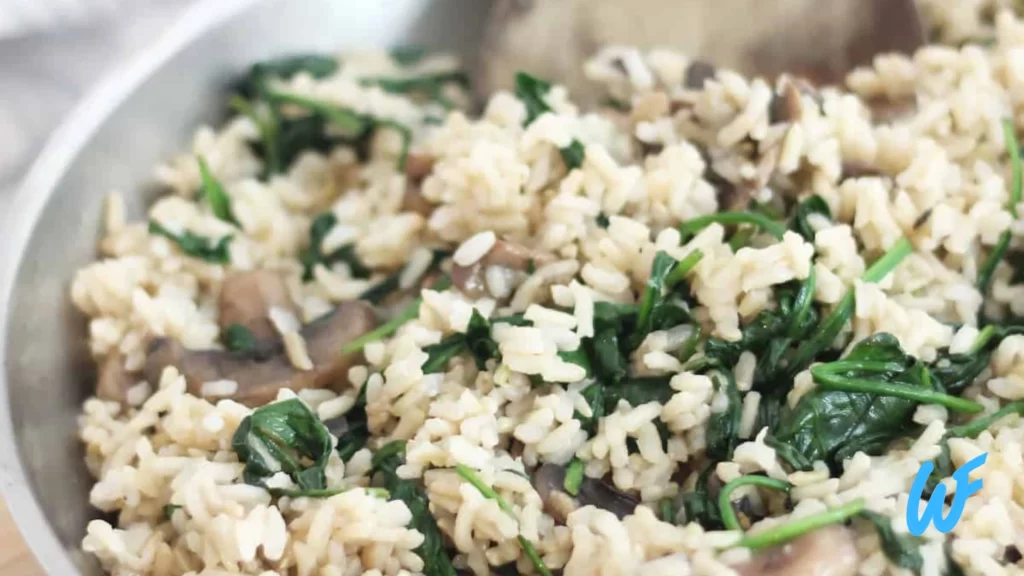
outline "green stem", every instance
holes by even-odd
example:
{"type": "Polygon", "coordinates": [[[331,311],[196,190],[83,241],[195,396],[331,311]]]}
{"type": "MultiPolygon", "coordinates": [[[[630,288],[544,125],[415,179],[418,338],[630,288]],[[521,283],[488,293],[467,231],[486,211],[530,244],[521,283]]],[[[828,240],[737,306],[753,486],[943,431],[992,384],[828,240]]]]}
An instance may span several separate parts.
{"type": "Polygon", "coordinates": [[[1001,234],[997,243],[984,261],[979,269],[976,285],[979,292],[983,297],[987,296],[991,281],[999,262],[1001,262],[1009,248],[1011,237],[1010,231],[1006,230],[1001,234]]]}
{"type": "Polygon", "coordinates": [[[1022,174],[1022,164],[1020,146],[1016,136],[1015,128],[1011,119],[1003,119],[1002,123],[1007,150],[1010,157],[1012,174],[1010,206],[1008,207],[1015,220],[1017,217],[1017,205],[1022,201],[1022,187],[1024,187],[1024,174],[1022,174]]]}
{"type": "MultiPolygon", "coordinates": [[[[794,375],[810,364],[817,355],[831,345],[853,313],[855,302],[854,290],[850,289],[845,295],[829,316],[822,321],[812,336],[799,347],[788,367],[789,375],[794,375]]],[[[913,247],[906,238],[901,238],[880,258],[869,267],[862,277],[865,282],[875,283],[881,280],[895,268],[905,258],[913,252],[913,247]]]]}
{"type": "Polygon", "coordinates": [[[787,229],[783,224],[770,219],[761,213],[742,211],[733,211],[729,212],[721,212],[691,219],[681,224],[678,229],[684,241],[691,237],[704,228],[713,223],[719,223],[725,225],[748,224],[759,227],[778,239],[782,239],[787,229]]]}
{"type": "Polygon", "coordinates": [[[814,267],[812,266],[806,279],[801,286],[794,303],[794,308],[795,312],[789,328],[789,338],[797,338],[800,334],[801,328],[805,319],[811,308],[816,285],[816,272],[814,267]]]}
{"type": "Polygon", "coordinates": [[[695,249],[678,262],[666,278],[665,285],[667,289],[671,289],[680,282],[684,280],[686,275],[699,263],[704,256],[703,250],[695,249]]]}
{"type": "MultiPolygon", "coordinates": [[[[500,509],[514,518],[516,518],[514,511],[507,501],[503,498],[491,487],[482,481],[476,474],[474,470],[462,464],[457,464],[455,469],[458,475],[477,489],[484,497],[495,501],[500,509]]],[[[533,544],[520,534],[518,539],[525,553],[539,573],[543,576],[552,576],[551,572],[544,563],[533,544]]]]}
{"type": "Polygon", "coordinates": [[[312,99],[292,93],[272,90],[268,93],[272,100],[297,106],[322,116],[330,121],[348,135],[353,137],[361,135],[368,127],[367,119],[353,110],[325,102],[312,99]]]}
{"type": "Polygon", "coordinates": [[[940,405],[957,412],[975,413],[983,411],[983,406],[976,402],[955,396],[949,395],[929,389],[921,388],[875,380],[847,377],[832,372],[819,366],[811,367],[812,378],[822,389],[898,397],[923,403],[940,405]]]}
{"type": "Polygon", "coordinates": [[[679,351],[678,358],[680,362],[685,363],[695,354],[702,338],[702,328],[699,324],[695,324],[693,334],[684,342],[679,351]]]}
{"type": "Polygon", "coordinates": [[[263,154],[265,158],[267,174],[275,174],[281,172],[281,164],[277,138],[278,128],[276,116],[272,114],[266,117],[262,116],[250,102],[238,95],[233,95],[228,105],[235,111],[248,117],[256,124],[263,147],[263,154]]]}
{"type": "Polygon", "coordinates": [[[742,529],[732,505],[731,496],[732,492],[741,486],[750,485],[767,487],[788,493],[792,487],[789,482],[759,475],[747,475],[730,481],[722,488],[718,500],[722,521],[726,530],[738,530],[742,529]]]}
{"type": "Polygon", "coordinates": [[[1016,414],[1024,416],[1024,400],[1021,400],[1008,404],[999,410],[989,415],[981,417],[962,425],[951,427],[947,430],[946,437],[974,438],[998,421],[1011,414],[1016,414]]]}
{"type": "Polygon", "coordinates": [[[990,324],[986,326],[981,330],[969,349],[966,354],[968,355],[972,355],[976,354],[985,348],[989,342],[995,335],[997,330],[995,325],[990,324]]]}
{"type": "Polygon", "coordinates": [[[751,535],[747,535],[742,538],[738,545],[753,550],[757,550],[786,543],[800,536],[826,526],[842,523],[861,512],[865,507],[865,500],[857,499],[839,507],[820,513],[794,520],[780,526],[751,535]]]}
{"type": "Polygon", "coordinates": [[[375,329],[365,333],[341,347],[342,353],[348,354],[360,351],[368,344],[391,336],[404,324],[418,317],[419,313],[419,309],[422,302],[422,298],[418,298],[402,309],[399,314],[387,322],[375,329]]]}

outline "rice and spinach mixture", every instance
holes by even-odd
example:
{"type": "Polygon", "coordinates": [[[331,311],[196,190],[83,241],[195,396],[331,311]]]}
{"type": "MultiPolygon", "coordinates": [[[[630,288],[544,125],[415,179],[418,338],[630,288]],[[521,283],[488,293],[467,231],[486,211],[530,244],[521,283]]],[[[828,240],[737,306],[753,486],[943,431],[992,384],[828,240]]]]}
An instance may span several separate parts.
{"type": "Polygon", "coordinates": [[[924,1],[937,42],[910,56],[885,55],[849,75],[843,87],[814,86],[797,78],[751,79],[663,50],[603,49],[585,67],[605,104],[581,111],[556,80],[517,74],[514,91],[496,93],[474,114],[466,77],[451,58],[417,52],[296,57],[255,64],[235,87],[226,124],[197,131],[191,150],[155,170],[167,190],[140,222],[127,222],[121,196],[108,197],[100,260],[76,273],[72,300],[89,319],[89,345],[100,369],[96,394],[84,404],[79,433],[95,483],[89,501],[105,515],[89,524],[82,546],[113,575],[626,575],[1004,575],[1024,573],[1024,233],[1020,137],[1024,132],[1024,21],[985,2],[924,1]],[[906,520],[941,484],[953,492],[952,471],[985,452],[988,459],[970,477],[984,481],[952,531],[911,536],[906,520]],[[926,486],[912,497],[914,477],[925,461],[935,465],[926,486]]]}

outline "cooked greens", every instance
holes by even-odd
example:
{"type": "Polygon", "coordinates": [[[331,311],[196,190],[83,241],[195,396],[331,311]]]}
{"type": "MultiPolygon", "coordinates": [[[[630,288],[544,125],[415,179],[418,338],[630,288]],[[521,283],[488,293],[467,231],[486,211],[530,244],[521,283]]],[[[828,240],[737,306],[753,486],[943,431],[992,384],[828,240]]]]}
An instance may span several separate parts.
{"type": "Polygon", "coordinates": [[[370,270],[361,262],[356,254],[354,245],[348,244],[340,247],[329,253],[323,253],[323,242],[327,235],[337,223],[337,218],[333,212],[327,211],[315,217],[310,226],[308,246],[301,252],[299,258],[303,266],[303,281],[312,281],[315,267],[319,265],[329,268],[337,263],[344,263],[348,265],[350,273],[354,278],[367,278],[370,274],[370,270]]]}
{"type": "MultiPolygon", "coordinates": [[[[525,125],[531,124],[542,114],[553,111],[546,100],[548,94],[552,87],[550,83],[523,72],[517,72],[515,78],[515,95],[525,105],[527,114],[525,125]]],[[[559,150],[567,170],[579,168],[585,159],[585,149],[582,143],[577,139],[573,139],[570,144],[559,150]]]]}
{"type": "Polygon", "coordinates": [[[240,423],[232,439],[232,448],[241,462],[245,464],[243,478],[246,483],[259,486],[266,486],[266,480],[278,472],[285,472],[302,491],[322,491],[326,489],[325,469],[332,449],[332,441],[327,429],[310,409],[299,399],[293,398],[269,404],[255,410],[240,423]]]}
{"type": "MultiPolygon", "coordinates": [[[[1020,147],[1012,119],[1003,119],[1002,124],[1005,143],[1011,163],[1012,177],[1010,192],[1010,199],[1008,207],[1014,219],[1017,219],[1017,206],[1022,200],[1022,187],[1024,187],[1024,177],[1020,147]]],[[[987,296],[992,277],[999,262],[1003,260],[1009,248],[1011,233],[1009,229],[1004,231],[986,259],[979,268],[977,278],[977,287],[982,296],[987,296]]]]}
{"type": "Polygon", "coordinates": [[[215,264],[225,264],[230,263],[230,255],[228,247],[234,236],[226,235],[215,242],[208,238],[194,234],[186,230],[178,234],[174,233],[155,220],[149,220],[148,230],[150,234],[166,237],[176,243],[185,254],[215,264]]]}
{"type": "Polygon", "coordinates": [[[223,331],[221,336],[222,342],[227,350],[235,352],[241,352],[254,350],[258,345],[258,341],[252,332],[244,326],[236,323],[230,325],[223,331]]]}
{"type": "Polygon", "coordinates": [[[884,553],[891,563],[902,568],[919,573],[923,565],[923,558],[920,552],[921,540],[909,534],[897,534],[893,528],[891,519],[883,515],[867,510],[860,512],[860,517],[870,522],[874,527],[878,535],[884,553]]]}
{"type": "Polygon", "coordinates": [[[222,185],[213,175],[208,166],[204,158],[200,156],[197,160],[202,181],[200,196],[206,200],[215,216],[221,220],[237,226],[241,226],[233,214],[233,212],[230,199],[222,185]]]}
{"type": "MultiPolygon", "coordinates": [[[[486,498],[496,501],[500,509],[509,515],[515,518],[515,513],[511,506],[496,491],[481,480],[472,469],[464,465],[460,464],[456,466],[456,471],[461,477],[472,485],[486,498]]],[[[523,550],[537,571],[543,576],[552,576],[551,570],[547,568],[533,544],[520,534],[518,539],[523,550]]]]}
{"type": "Polygon", "coordinates": [[[384,446],[374,454],[372,461],[372,470],[383,479],[383,485],[389,494],[390,499],[404,502],[410,511],[412,518],[409,526],[424,535],[424,543],[414,550],[424,562],[424,576],[456,576],[456,571],[444,544],[444,536],[429,509],[429,500],[425,491],[416,481],[399,478],[397,468],[404,463],[405,441],[397,440],[384,446]]]}

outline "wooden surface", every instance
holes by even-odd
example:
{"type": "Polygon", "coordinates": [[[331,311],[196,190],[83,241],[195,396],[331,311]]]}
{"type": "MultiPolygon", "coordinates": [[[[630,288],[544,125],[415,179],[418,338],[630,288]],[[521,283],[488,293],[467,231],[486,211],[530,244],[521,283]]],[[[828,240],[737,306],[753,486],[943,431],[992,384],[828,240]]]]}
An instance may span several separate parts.
{"type": "Polygon", "coordinates": [[[4,502],[0,498],[0,576],[40,576],[44,574],[25,544],[21,535],[14,523],[4,502]]]}

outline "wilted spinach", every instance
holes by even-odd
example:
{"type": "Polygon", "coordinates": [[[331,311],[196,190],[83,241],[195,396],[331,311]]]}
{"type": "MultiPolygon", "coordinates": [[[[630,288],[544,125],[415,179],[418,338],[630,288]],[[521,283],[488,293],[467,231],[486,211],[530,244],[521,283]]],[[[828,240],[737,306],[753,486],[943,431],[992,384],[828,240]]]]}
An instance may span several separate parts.
{"type": "Polygon", "coordinates": [[[366,382],[361,387],[354,405],[344,416],[347,427],[338,437],[338,441],[335,449],[342,460],[347,463],[358,451],[366,447],[370,437],[367,421],[366,404],[366,382]]]}
{"type": "Polygon", "coordinates": [[[809,217],[813,214],[817,214],[823,216],[828,220],[832,219],[831,211],[825,200],[820,196],[816,195],[812,195],[799,203],[794,213],[792,224],[792,228],[804,238],[808,242],[813,243],[815,235],[814,229],[809,222],[809,217]]]}
{"type": "MultiPolygon", "coordinates": [[[[389,276],[385,279],[366,290],[358,298],[367,301],[373,304],[380,304],[390,295],[399,289],[402,276],[405,270],[405,268],[389,276]]],[[[434,250],[431,262],[424,274],[438,270],[442,263],[451,253],[443,250],[434,250]]]]}
{"type": "Polygon", "coordinates": [[[231,200],[222,185],[213,175],[204,159],[201,156],[197,158],[202,184],[200,197],[205,198],[215,216],[221,220],[240,227],[239,223],[235,217],[231,205],[231,200]]]}
{"type": "Polygon", "coordinates": [[[783,407],[779,419],[779,424],[773,431],[773,442],[787,446],[806,460],[823,460],[834,471],[841,470],[842,462],[859,451],[872,455],[880,455],[893,440],[913,434],[916,428],[911,418],[918,405],[924,403],[938,403],[954,409],[970,411],[981,407],[972,402],[946,395],[934,389],[934,382],[926,366],[903,351],[895,337],[881,332],[857,343],[843,360],[813,366],[811,374],[819,385],[800,399],[794,408],[783,407]]]}
{"type": "MultiPolygon", "coordinates": [[[[1010,192],[1010,201],[1008,207],[1014,219],[1017,219],[1017,206],[1022,200],[1022,187],[1024,187],[1024,177],[1022,165],[1020,146],[1012,119],[1004,119],[1002,123],[1005,143],[1011,163],[1012,177],[1010,192]]],[[[1001,235],[996,245],[979,268],[977,280],[977,288],[983,297],[987,296],[992,277],[996,268],[1008,251],[1012,232],[1007,228],[1001,235]]]]}
{"type": "Polygon", "coordinates": [[[867,510],[860,512],[860,516],[871,523],[878,534],[883,552],[892,564],[919,574],[923,564],[923,558],[920,552],[921,539],[908,534],[903,535],[897,534],[893,528],[891,519],[883,515],[867,510]]]}
{"type": "Polygon", "coordinates": [[[232,439],[232,448],[241,462],[245,464],[243,478],[246,483],[265,487],[265,481],[278,472],[285,472],[303,490],[322,490],[326,488],[325,470],[332,448],[330,434],[314,413],[299,399],[293,398],[266,405],[255,410],[240,423],[232,439]]]}
{"type": "Polygon", "coordinates": [[[413,551],[424,561],[423,573],[427,576],[456,576],[456,571],[445,548],[443,535],[429,509],[429,500],[424,489],[416,481],[400,478],[397,474],[397,468],[404,463],[405,441],[398,440],[385,445],[372,458],[372,469],[383,482],[384,488],[388,491],[390,501],[398,500],[404,502],[413,516],[409,526],[424,535],[424,542],[413,551]]]}
{"type": "MultiPolygon", "coordinates": [[[[527,114],[525,125],[533,123],[540,115],[553,111],[546,101],[547,96],[551,88],[551,84],[523,72],[517,72],[515,78],[515,95],[525,105],[527,114]]],[[[585,148],[578,139],[573,139],[569,145],[561,149],[560,152],[567,169],[572,170],[581,166],[585,158],[585,148]]]]}
{"type": "Polygon", "coordinates": [[[397,77],[376,77],[359,79],[361,84],[367,86],[376,86],[386,92],[413,96],[422,95],[448,109],[456,107],[444,94],[445,87],[453,84],[468,87],[469,79],[465,72],[459,71],[451,71],[447,72],[432,73],[415,76],[397,77]]]}
{"type": "Polygon", "coordinates": [[[186,230],[179,234],[174,233],[155,220],[150,220],[148,230],[149,234],[163,236],[175,242],[185,254],[215,264],[226,264],[230,262],[230,254],[227,248],[234,236],[227,235],[215,242],[208,238],[194,234],[186,230]]]}
{"type": "Polygon", "coordinates": [[[343,262],[347,264],[351,275],[355,278],[365,278],[369,276],[371,271],[357,257],[354,245],[349,244],[338,248],[328,254],[323,252],[323,243],[326,236],[337,223],[337,218],[332,211],[327,211],[315,217],[310,226],[308,246],[301,251],[299,258],[303,265],[303,280],[308,282],[313,279],[314,269],[318,264],[330,269],[335,263],[343,262]]]}

